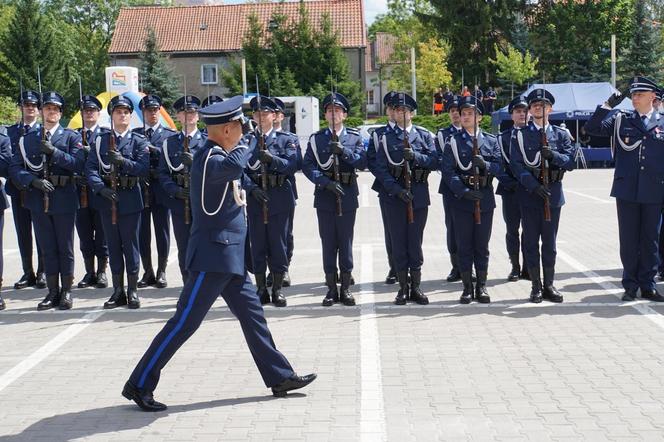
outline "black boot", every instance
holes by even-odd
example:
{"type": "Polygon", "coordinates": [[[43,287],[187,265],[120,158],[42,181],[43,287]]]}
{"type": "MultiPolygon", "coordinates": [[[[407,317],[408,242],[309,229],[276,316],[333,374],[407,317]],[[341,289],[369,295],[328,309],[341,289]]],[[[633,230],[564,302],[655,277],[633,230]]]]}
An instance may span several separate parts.
{"type": "Polygon", "coordinates": [[[283,281],[284,273],[273,273],[272,298],[272,303],[277,307],[284,307],[288,304],[284,296],[281,292],[283,285],[283,281]]]}
{"type": "Polygon", "coordinates": [[[339,303],[339,295],[336,282],[336,272],[334,273],[329,273],[325,274],[325,284],[328,288],[326,295],[322,303],[322,305],[327,307],[331,306],[335,303],[339,303]]]}
{"type": "Polygon", "coordinates": [[[291,285],[291,281],[290,276],[288,271],[287,270],[284,274],[283,283],[282,282],[282,287],[290,287],[291,285]]]}
{"type": "Polygon", "coordinates": [[[421,278],[421,270],[410,270],[410,280],[411,284],[410,291],[410,299],[418,304],[423,305],[429,304],[428,297],[424,294],[420,288],[421,278]]]}
{"type": "Polygon", "coordinates": [[[525,280],[530,280],[529,270],[527,268],[524,259],[524,263],[521,269],[521,273],[519,277],[520,279],[525,280]]]}
{"type": "Polygon", "coordinates": [[[405,270],[397,272],[397,279],[399,283],[400,288],[394,301],[394,304],[399,305],[406,305],[409,298],[408,272],[409,270],[405,270]]]}
{"type": "Polygon", "coordinates": [[[148,256],[141,257],[142,265],[143,263],[144,272],[143,276],[138,283],[138,288],[144,288],[149,286],[153,286],[156,282],[155,274],[154,273],[150,254],[146,254],[148,256]]]}
{"type": "Polygon", "coordinates": [[[519,256],[518,254],[516,255],[512,255],[509,257],[512,267],[511,271],[508,275],[507,280],[510,282],[518,281],[520,278],[520,271],[519,256]]]}
{"type": "Polygon", "coordinates": [[[267,289],[265,273],[255,273],[255,277],[257,289],[256,293],[259,298],[262,305],[270,303],[270,295],[267,289]]]}
{"type": "Polygon", "coordinates": [[[543,298],[555,303],[563,303],[563,297],[553,285],[553,283],[555,272],[555,268],[543,268],[543,298]]]}
{"type": "Polygon", "coordinates": [[[114,291],[108,301],[104,303],[104,309],[111,309],[122,306],[127,305],[127,298],[124,286],[124,274],[112,274],[112,282],[114,291]]]}
{"type": "Polygon", "coordinates": [[[528,270],[531,282],[530,302],[535,303],[541,303],[543,298],[542,297],[542,283],[540,277],[540,272],[539,268],[532,268],[528,270]]]}
{"type": "Polygon", "coordinates": [[[106,269],[108,261],[108,257],[98,257],[98,265],[96,275],[97,282],[96,284],[96,288],[106,288],[108,285],[106,274],[106,269]]]}
{"type": "Polygon", "coordinates": [[[36,278],[35,287],[39,289],[47,288],[48,287],[46,275],[42,272],[38,272],[36,276],[36,278]]]}
{"type": "Polygon", "coordinates": [[[352,306],[356,305],[356,301],[350,291],[351,279],[351,272],[342,272],[341,275],[340,298],[341,303],[347,306],[352,306]]]}
{"type": "Polygon", "coordinates": [[[85,274],[81,281],[78,282],[78,288],[85,288],[94,286],[97,282],[96,275],[94,271],[94,256],[89,258],[84,258],[84,264],[86,273],[85,274]]]}
{"type": "Polygon", "coordinates": [[[128,284],[127,289],[127,304],[129,309],[136,309],[140,308],[140,301],[137,292],[138,278],[138,274],[127,274],[127,281],[128,284]]]}
{"type": "Polygon", "coordinates": [[[397,281],[396,273],[394,269],[393,270],[391,267],[385,280],[385,284],[391,285],[396,283],[397,281]]]}
{"type": "Polygon", "coordinates": [[[462,304],[470,304],[474,297],[474,290],[472,278],[472,272],[464,272],[459,274],[463,283],[463,291],[459,301],[462,304]]]}
{"type": "Polygon", "coordinates": [[[450,272],[446,278],[447,282],[456,282],[460,280],[461,280],[461,275],[459,271],[457,266],[458,264],[458,257],[456,254],[452,254],[451,256],[450,254],[450,259],[452,266],[452,268],[450,272]]]}
{"type": "Polygon", "coordinates": [[[491,302],[491,300],[486,288],[487,275],[487,271],[477,271],[477,281],[475,289],[475,297],[479,303],[487,304],[491,302]]]}
{"type": "Polygon", "coordinates": [[[59,285],[58,287],[59,279],[59,274],[51,275],[46,277],[46,284],[48,288],[48,293],[44,300],[38,304],[37,309],[40,310],[47,310],[55,307],[59,305],[59,285]]]}
{"type": "Polygon", "coordinates": [[[73,275],[61,275],[61,281],[62,287],[60,292],[59,309],[62,310],[70,310],[73,306],[73,301],[71,289],[72,289],[73,281],[74,278],[73,275]]]}
{"type": "Polygon", "coordinates": [[[156,274],[155,287],[158,288],[167,288],[167,282],[165,272],[168,262],[168,258],[159,258],[158,263],[157,276],[156,274]]]}
{"type": "Polygon", "coordinates": [[[21,277],[14,285],[14,289],[17,290],[25,288],[34,286],[36,283],[36,277],[34,271],[30,270],[24,273],[21,277]]]}
{"type": "Polygon", "coordinates": [[[266,286],[268,287],[272,287],[273,281],[273,277],[271,272],[268,272],[268,274],[266,280],[266,286]]]}

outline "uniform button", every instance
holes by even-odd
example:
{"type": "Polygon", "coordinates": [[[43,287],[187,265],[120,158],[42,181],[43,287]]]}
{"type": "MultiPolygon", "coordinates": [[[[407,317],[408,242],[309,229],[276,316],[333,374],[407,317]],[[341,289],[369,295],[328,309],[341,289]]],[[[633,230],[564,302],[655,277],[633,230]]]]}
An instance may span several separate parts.
{"type": "Polygon", "coordinates": [[[641,170],[644,170],[644,166],[641,166],[641,170]]]}
{"type": "Polygon", "coordinates": [[[645,156],[642,156],[642,159],[645,160],[646,159],[645,156]]]}

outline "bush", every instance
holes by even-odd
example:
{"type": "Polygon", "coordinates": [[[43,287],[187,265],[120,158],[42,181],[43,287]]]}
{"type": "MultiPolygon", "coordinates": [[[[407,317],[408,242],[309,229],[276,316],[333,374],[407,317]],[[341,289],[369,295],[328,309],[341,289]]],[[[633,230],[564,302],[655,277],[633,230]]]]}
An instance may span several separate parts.
{"type": "MultiPolygon", "coordinates": [[[[355,117],[349,116],[345,121],[345,126],[347,127],[356,128],[359,126],[364,124],[364,122],[363,118],[359,117],[355,117]]],[[[328,123],[325,119],[321,119],[323,120],[320,120],[320,129],[323,129],[328,127],[328,123]]]]}
{"type": "MultiPolygon", "coordinates": [[[[413,118],[413,124],[426,128],[434,134],[441,128],[447,127],[452,123],[448,114],[443,114],[441,115],[418,115],[413,118]]],[[[480,124],[480,126],[485,132],[492,133],[491,120],[490,116],[485,115],[480,124]]],[[[385,116],[376,119],[376,124],[387,124],[388,118],[385,116]]]]}

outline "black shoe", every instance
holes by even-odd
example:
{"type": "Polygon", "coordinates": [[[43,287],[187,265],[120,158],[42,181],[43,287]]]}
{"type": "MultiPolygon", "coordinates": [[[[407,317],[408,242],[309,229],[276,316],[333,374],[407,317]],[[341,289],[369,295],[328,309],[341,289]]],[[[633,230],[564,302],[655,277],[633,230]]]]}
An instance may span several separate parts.
{"type": "Polygon", "coordinates": [[[641,293],[641,297],[645,299],[647,299],[654,302],[664,302],[664,296],[658,293],[657,289],[651,290],[643,290],[642,288],[641,293]]]}
{"type": "Polygon", "coordinates": [[[659,281],[664,281],[664,270],[660,270],[662,271],[659,271],[657,277],[659,281]]]}
{"type": "Polygon", "coordinates": [[[256,293],[262,305],[266,305],[266,304],[270,303],[270,296],[266,286],[265,277],[265,273],[260,274],[256,273],[255,277],[257,289],[256,293]]]}
{"type": "Polygon", "coordinates": [[[155,285],[156,281],[156,279],[154,273],[152,269],[149,269],[145,271],[143,276],[139,282],[138,280],[137,287],[140,288],[144,288],[146,287],[155,285]]]}
{"type": "Polygon", "coordinates": [[[127,274],[127,305],[129,309],[136,309],[140,308],[140,300],[137,293],[138,278],[138,274],[131,275],[127,274]]]}
{"type": "Polygon", "coordinates": [[[283,283],[282,282],[282,287],[290,287],[291,285],[291,280],[288,272],[287,270],[284,274],[283,283]]]}
{"type": "Polygon", "coordinates": [[[356,305],[356,301],[351,293],[349,288],[351,284],[350,285],[351,276],[350,272],[341,272],[341,280],[340,293],[339,298],[341,303],[346,306],[352,306],[356,305]]]}
{"type": "Polygon", "coordinates": [[[288,391],[290,391],[302,388],[314,381],[318,376],[314,373],[303,376],[299,376],[295,374],[288,378],[284,380],[280,383],[272,388],[272,392],[275,397],[285,397],[288,391]]]}
{"type": "Polygon", "coordinates": [[[35,287],[39,289],[42,289],[47,287],[47,282],[45,274],[43,272],[36,274],[36,278],[35,287]]]}
{"type": "Polygon", "coordinates": [[[510,272],[507,277],[507,281],[512,282],[518,281],[520,277],[520,271],[519,256],[517,253],[517,255],[509,257],[512,267],[511,271],[510,272]]]}
{"type": "Polygon", "coordinates": [[[625,291],[622,297],[622,301],[628,302],[635,301],[637,297],[637,292],[634,290],[625,290],[625,291]]]}
{"type": "Polygon", "coordinates": [[[1,295],[0,296],[0,311],[4,310],[6,307],[5,301],[3,299],[1,295]]]}
{"type": "Polygon", "coordinates": [[[487,291],[486,287],[487,273],[486,271],[477,271],[477,281],[475,289],[475,297],[479,303],[486,304],[491,302],[490,296],[487,291]]]}
{"type": "Polygon", "coordinates": [[[474,297],[474,288],[472,280],[472,276],[471,272],[462,272],[460,276],[464,286],[462,294],[460,297],[459,302],[461,304],[470,304],[474,297]]]}
{"type": "Polygon", "coordinates": [[[336,273],[326,273],[325,276],[325,283],[328,288],[328,290],[322,304],[325,308],[333,305],[339,302],[339,296],[338,289],[336,283],[336,273]]]}
{"type": "Polygon", "coordinates": [[[94,257],[90,258],[84,258],[84,264],[86,273],[82,280],[77,283],[78,288],[85,288],[94,286],[97,282],[96,277],[94,270],[94,257]]]}
{"type": "Polygon", "coordinates": [[[268,272],[268,274],[266,280],[266,285],[267,287],[271,287],[273,283],[273,277],[271,272],[268,272]]]}
{"type": "Polygon", "coordinates": [[[158,265],[156,277],[155,282],[155,288],[167,288],[167,282],[165,272],[168,262],[168,258],[158,258],[158,265]]]}
{"type": "Polygon", "coordinates": [[[97,279],[96,288],[104,288],[108,287],[108,281],[106,275],[106,269],[108,261],[108,257],[102,257],[98,259],[98,266],[96,274],[97,279]]]}
{"type": "Polygon", "coordinates": [[[153,397],[153,393],[136,387],[128,381],[123,388],[122,394],[126,399],[134,401],[143,411],[155,412],[167,410],[167,407],[165,404],[155,401],[153,397]]]}
{"type": "Polygon", "coordinates": [[[409,280],[408,270],[405,270],[397,272],[397,279],[399,283],[400,288],[394,301],[394,305],[406,305],[409,298],[409,289],[408,278],[409,280]]]}
{"type": "Polygon", "coordinates": [[[114,291],[108,301],[104,303],[104,309],[113,309],[122,306],[127,305],[127,298],[126,293],[124,287],[124,274],[112,274],[112,280],[114,291]]]}
{"type": "Polygon", "coordinates": [[[411,278],[410,279],[411,284],[410,291],[410,300],[420,305],[428,305],[429,301],[428,297],[424,294],[420,288],[421,280],[421,270],[411,270],[410,273],[411,278]]]}
{"type": "Polygon", "coordinates": [[[44,299],[38,304],[37,309],[41,311],[51,309],[58,306],[60,301],[59,275],[49,275],[46,280],[48,288],[48,293],[44,299]]]}
{"type": "Polygon", "coordinates": [[[396,283],[397,281],[396,272],[392,269],[390,269],[387,276],[386,275],[385,284],[390,285],[392,285],[396,283]]]}
{"type": "Polygon", "coordinates": [[[449,274],[447,275],[446,280],[448,282],[456,282],[461,280],[461,275],[457,267],[452,267],[452,268],[449,274]]]}
{"type": "Polygon", "coordinates": [[[60,292],[60,298],[58,308],[61,310],[70,310],[73,306],[73,300],[71,291],[73,283],[73,275],[63,275],[61,280],[62,284],[62,288],[60,292]]]}
{"type": "MultiPolygon", "coordinates": [[[[552,285],[543,287],[542,294],[542,298],[554,303],[563,303],[563,297],[556,288],[552,285]]],[[[661,300],[664,301],[664,296],[661,300]]]]}
{"type": "Polygon", "coordinates": [[[14,289],[18,290],[21,289],[34,286],[36,283],[36,277],[33,271],[22,275],[20,279],[14,284],[14,289]]]}
{"type": "Polygon", "coordinates": [[[271,298],[273,304],[277,307],[285,307],[287,304],[286,298],[284,296],[281,292],[284,273],[274,273],[273,276],[272,294],[271,298]]]}

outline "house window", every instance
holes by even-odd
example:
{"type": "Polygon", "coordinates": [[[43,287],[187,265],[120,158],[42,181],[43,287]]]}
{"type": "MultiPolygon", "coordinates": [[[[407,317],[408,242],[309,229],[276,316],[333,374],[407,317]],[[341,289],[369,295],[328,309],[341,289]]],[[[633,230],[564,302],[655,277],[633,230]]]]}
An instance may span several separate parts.
{"type": "Polygon", "coordinates": [[[370,105],[374,105],[374,90],[368,90],[367,95],[368,93],[367,100],[367,104],[370,105]]]}
{"type": "Polygon", "coordinates": [[[203,64],[201,67],[201,83],[205,85],[206,84],[218,84],[217,68],[217,64],[203,64]]]}

